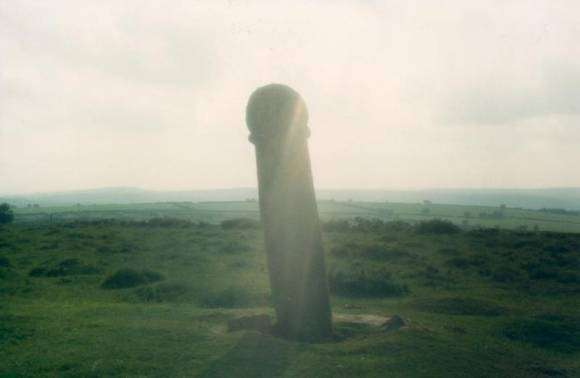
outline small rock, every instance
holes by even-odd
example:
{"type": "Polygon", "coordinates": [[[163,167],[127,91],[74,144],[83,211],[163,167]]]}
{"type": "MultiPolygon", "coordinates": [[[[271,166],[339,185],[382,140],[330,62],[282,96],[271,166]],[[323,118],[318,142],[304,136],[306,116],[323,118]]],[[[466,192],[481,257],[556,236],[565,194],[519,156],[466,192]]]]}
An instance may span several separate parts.
{"type": "Polygon", "coordinates": [[[394,315],[388,319],[386,322],[382,324],[381,329],[382,327],[383,331],[388,332],[394,331],[406,326],[407,324],[401,317],[397,315],[394,315]]]}
{"type": "Polygon", "coordinates": [[[272,328],[272,322],[270,316],[266,315],[252,315],[250,316],[245,316],[229,320],[228,323],[228,331],[231,332],[242,330],[253,330],[258,331],[264,333],[270,333],[272,328]]]}

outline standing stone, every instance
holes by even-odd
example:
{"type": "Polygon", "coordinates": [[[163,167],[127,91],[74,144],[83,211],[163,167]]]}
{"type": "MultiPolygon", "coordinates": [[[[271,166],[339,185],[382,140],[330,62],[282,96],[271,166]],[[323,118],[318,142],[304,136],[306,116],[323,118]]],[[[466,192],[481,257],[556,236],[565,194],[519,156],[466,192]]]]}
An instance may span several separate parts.
{"type": "Polygon", "coordinates": [[[285,85],[272,84],[257,89],[250,97],[246,111],[246,122],[251,133],[250,140],[255,146],[259,186],[260,209],[264,230],[271,289],[277,320],[275,332],[287,338],[302,340],[317,340],[329,337],[332,333],[332,323],[321,233],[313,183],[307,141],[309,136],[307,107],[299,94],[285,85]]]}

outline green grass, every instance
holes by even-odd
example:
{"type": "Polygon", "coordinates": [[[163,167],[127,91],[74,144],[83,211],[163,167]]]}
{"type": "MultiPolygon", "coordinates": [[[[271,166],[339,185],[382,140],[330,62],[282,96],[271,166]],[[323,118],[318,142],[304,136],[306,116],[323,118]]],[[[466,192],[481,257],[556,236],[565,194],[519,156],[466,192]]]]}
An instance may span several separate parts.
{"type": "Polygon", "coordinates": [[[178,221],[135,222],[122,220],[90,223],[19,223],[0,228],[0,376],[84,376],[321,377],[384,376],[403,377],[503,377],[580,376],[579,326],[580,322],[580,236],[575,234],[497,230],[478,230],[441,233],[439,228],[424,233],[425,227],[357,221],[343,226],[328,226],[324,236],[330,278],[336,286],[337,272],[341,272],[340,290],[333,290],[332,303],[334,313],[387,315],[399,314],[410,326],[390,334],[340,325],[336,331],[344,336],[336,341],[310,344],[292,342],[250,331],[226,332],[227,320],[239,315],[272,313],[262,231],[239,221],[240,227],[178,221]],[[106,283],[116,276],[118,285],[108,289],[106,283]]]}

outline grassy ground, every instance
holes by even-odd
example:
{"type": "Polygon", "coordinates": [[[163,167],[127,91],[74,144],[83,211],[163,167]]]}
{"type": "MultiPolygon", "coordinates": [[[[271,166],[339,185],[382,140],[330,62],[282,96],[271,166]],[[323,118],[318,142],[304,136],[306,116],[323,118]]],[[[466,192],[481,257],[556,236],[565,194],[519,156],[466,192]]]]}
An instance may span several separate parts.
{"type": "Polygon", "coordinates": [[[286,341],[252,331],[226,332],[227,319],[246,314],[271,313],[261,231],[246,223],[221,226],[164,220],[149,222],[109,222],[48,225],[43,223],[9,225],[0,229],[0,376],[81,376],[324,377],[381,376],[407,377],[492,376],[519,377],[580,376],[580,235],[492,230],[461,231],[447,225],[411,226],[407,224],[361,221],[353,223],[333,222],[326,224],[324,233],[334,313],[400,314],[410,327],[390,333],[340,326],[336,331],[345,337],[337,341],[309,344],[286,341]]]}

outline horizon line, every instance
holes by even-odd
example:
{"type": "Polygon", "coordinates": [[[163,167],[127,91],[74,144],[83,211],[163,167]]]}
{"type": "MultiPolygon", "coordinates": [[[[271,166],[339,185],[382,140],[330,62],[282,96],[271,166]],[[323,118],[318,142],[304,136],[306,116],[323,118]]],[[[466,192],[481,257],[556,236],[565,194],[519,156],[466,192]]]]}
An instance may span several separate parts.
{"type": "MultiPolygon", "coordinates": [[[[575,189],[580,190],[580,186],[560,186],[538,187],[479,187],[468,186],[464,187],[440,187],[410,188],[388,188],[384,187],[370,188],[363,188],[349,187],[343,188],[327,187],[315,188],[315,192],[324,191],[350,191],[373,192],[383,191],[386,192],[402,192],[440,191],[467,190],[487,190],[491,191],[495,190],[499,191],[528,190],[568,190],[575,189]]],[[[80,192],[86,192],[108,190],[119,190],[124,189],[139,190],[145,192],[205,192],[229,190],[258,190],[258,187],[244,186],[220,187],[207,188],[173,189],[152,189],[135,186],[107,186],[103,187],[96,187],[80,189],[68,189],[12,193],[0,193],[0,196],[7,197],[18,197],[30,195],[49,195],[80,192]]]]}

